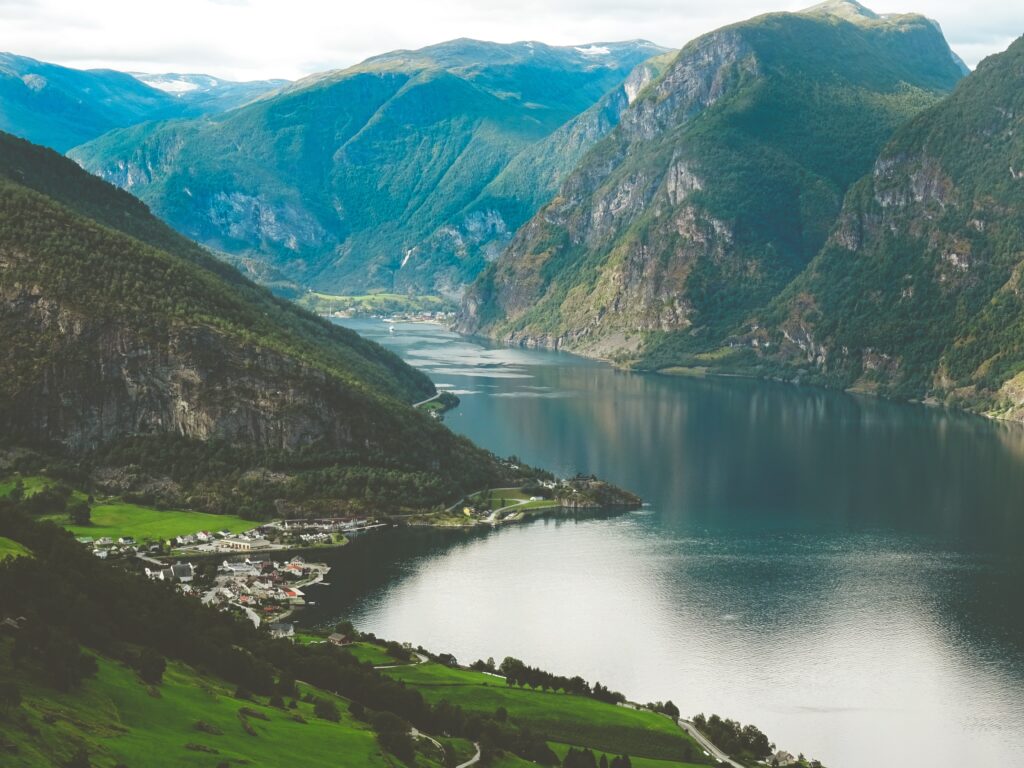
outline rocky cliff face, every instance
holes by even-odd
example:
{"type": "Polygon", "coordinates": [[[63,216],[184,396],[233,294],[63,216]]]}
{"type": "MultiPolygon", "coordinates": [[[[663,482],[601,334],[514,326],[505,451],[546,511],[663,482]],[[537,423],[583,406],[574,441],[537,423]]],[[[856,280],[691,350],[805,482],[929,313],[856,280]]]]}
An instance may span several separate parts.
{"type": "Polygon", "coordinates": [[[489,334],[513,343],[569,348],[586,354],[631,359],[645,356],[652,341],[669,335],[681,347],[713,349],[736,323],[781,291],[822,245],[857,166],[864,172],[898,123],[947,92],[961,74],[938,30],[923,17],[843,19],[826,7],[800,14],[772,14],[714,32],[689,44],[625,111],[618,126],[585,156],[554,198],[516,234],[505,254],[487,270],[467,294],[459,322],[460,331],[489,334]]]}
{"type": "Polygon", "coordinates": [[[453,222],[440,227],[423,243],[409,249],[395,277],[396,288],[402,291],[413,290],[431,280],[442,294],[457,299],[462,297],[467,281],[475,277],[507,248],[514,234],[525,221],[557,192],[559,184],[573,169],[588,150],[611,131],[642,90],[660,74],[675,54],[670,53],[657,56],[638,65],[621,84],[612,89],[593,106],[541,141],[520,152],[508,165],[453,222]]]}
{"type": "Polygon", "coordinates": [[[983,62],[948,99],[899,130],[866,176],[851,191],[827,246],[781,300],[765,315],[758,331],[743,338],[777,342],[767,361],[781,360],[827,382],[906,397],[936,399],[1020,420],[1024,411],[1020,372],[1024,362],[1024,349],[1018,335],[1024,323],[1022,295],[1024,180],[1016,170],[1024,153],[1024,41],[1018,40],[1008,51],[983,62]]]}
{"type": "MultiPolygon", "coordinates": [[[[357,402],[326,374],[254,344],[240,345],[207,327],[168,328],[166,334],[140,334],[125,326],[95,321],[46,296],[46,290],[2,285],[0,289],[0,324],[12,332],[51,339],[56,346],[34,372],[35,385],[5,393],[0,414],[0,429],[8,436],[21,436],[35,443],[60,443],[75,453],[96,449],[124,436],[174,434],[202,441],[217,440],[230,444],[292,451],[316,443],[340,447],[351,445],[360,419],[353,417],[357,402]]],[[[0,252],[0,273],[9,262],[10,255],[0,252]]],[[[361,440],[373,439],[362,428],[361,440]]]]}

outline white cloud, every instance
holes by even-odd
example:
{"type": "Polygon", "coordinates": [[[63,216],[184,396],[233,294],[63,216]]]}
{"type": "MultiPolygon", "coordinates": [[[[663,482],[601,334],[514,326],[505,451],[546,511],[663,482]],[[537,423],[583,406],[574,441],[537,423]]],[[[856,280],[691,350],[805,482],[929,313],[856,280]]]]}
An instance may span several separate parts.
{"type": "MultiPolygon", "coordinates": [[[[274,77],[294,78],[317,71],[347,66],[372,55],[397,48],[415,48],[453,38],[469,37],[499,41],[539,40],[564,46],[644,37],[672,48],[719,26],[772,10],[794,10],[811,3],[786,0],[577,0],[377,0],[371,3],[340,0],[111,0],[0,0],[0,28],[5,29],[1,43],[8,51],[76,67],[103,67],[154,72],[202,72],[235,79],[274,77]]],[[[993,0],[964,3],[958,0],[870,0],[867,4],[880,13],[919,11],[940,22],[952,46],[972,67],[983,56],[1002,50],[1024,30],[1024,4],[993,0]]]]}

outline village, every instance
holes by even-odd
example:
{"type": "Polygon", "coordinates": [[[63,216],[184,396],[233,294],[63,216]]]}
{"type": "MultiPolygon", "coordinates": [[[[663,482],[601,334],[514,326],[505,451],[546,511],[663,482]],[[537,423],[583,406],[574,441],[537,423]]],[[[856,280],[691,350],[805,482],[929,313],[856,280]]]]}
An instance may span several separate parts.
{"type": "Polygon", "coordinates": [[[331,568],[325,564],[308,562],[298,556],[279,561],[269,558],[224,560],[218,564],[208,561],[197,564],[178,560],[168,565],[143,555],[138,555],[145,577],[173,585],[181,594],[198,599],[203,604],[242,615],[256,627],[267,626],[272,637],[294,637],[294,625],[283,621],[296,609],[307,604],[304,588],[321,583],[331,568]]]}
{"type": "Polygon", "coordinates": [[[235,533],[225,530],[195,532],[158,540],[150,539],[138,540],[129,534],[118,538],[79,536],[76,540],[92,549],[94,555],[101,559],[136,556],[140,554],[155,558],[196,555],[208,556],[223,553],[279,552],[343,546],[354,536],[384,528],[388,525],[372,518],[338,517],[339,518],[296,519],[267,522],[247,531],[235,533]]]}
{"type": "Polygon", "coordinates": [[[274,638],[293,638],[295,631],[294,624],[283,621],[296,609],[307,604],[304,588],[321,583],[331,568],[324,563],[308,562],[296,553],[345,546],[351,537],[388,527],[367,516],[311,519],[289,519],[264,523],[248,531],[234,533],[224,530],[195,532],[161,540],[144,539],[140,541],[131,536],[111,537],[77,537],[78,541],[89,548],[100,559],[121,559],[139,566],[142,575],[149,579],[173,584],[179,592],[220,610],[238,613],[257,627],[265,626],[274,638]]]}

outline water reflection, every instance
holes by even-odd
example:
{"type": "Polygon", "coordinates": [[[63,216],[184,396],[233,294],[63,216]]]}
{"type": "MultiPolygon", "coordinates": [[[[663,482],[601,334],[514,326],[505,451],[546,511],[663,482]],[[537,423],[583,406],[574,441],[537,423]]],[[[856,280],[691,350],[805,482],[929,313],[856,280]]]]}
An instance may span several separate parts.
{"type": "MultiPolygon", "coordinates": [[[[1024,613],[1021,609],[1024,477],[1024,430],[963,415],[781,385],[632,375],[565,355],[487,348],[428,327],[407,326],[384,340],[447,386],[467,393],[447,423],[492,450],[564,472],[595,472],[644,495],[650,509],[605,521],[549,521],[482,534],[418,532],[366,540],[339,555],[336,570],[307,620],[325,622],[344,612],[377,633],[453,652],[462,659],[512,654],[552,669],[599,679],[642,700],[671,697],[687,710],[714,710],[757,723],[782,745],[822,756],[831,766],[1015,764],[1024,747],[1024,613]]],[[[365,324],[359,331],[384,336],[377,325],[365,324]]]]}

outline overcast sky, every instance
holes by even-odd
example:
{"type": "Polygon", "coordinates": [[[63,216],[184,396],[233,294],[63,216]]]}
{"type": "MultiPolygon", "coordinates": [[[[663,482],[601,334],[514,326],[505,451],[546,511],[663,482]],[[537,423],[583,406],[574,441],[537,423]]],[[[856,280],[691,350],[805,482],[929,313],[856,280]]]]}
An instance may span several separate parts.
{"type": "MultiPolygon", "coordinates": [[[[563,44],[643,38],[676,48],[701,33],[767,11],[800,9],[811,3],[786,0],[359,0],[121,0],[0,0],[0,49],[78,68],[102,67],[149,72],[201,72],[233,79],[294,78],[317,71],[348,66],[376,53],[399,48],[415,48],[460,36],[504,42],[532,40],[563,44]]],[[[985,55],[1003,50],[1024,31],[1024,3],[1019,0],[875,0],[865,3],[879,13],[917,11],[939,21],[953,49],[972,67],[985,55]]]]}

